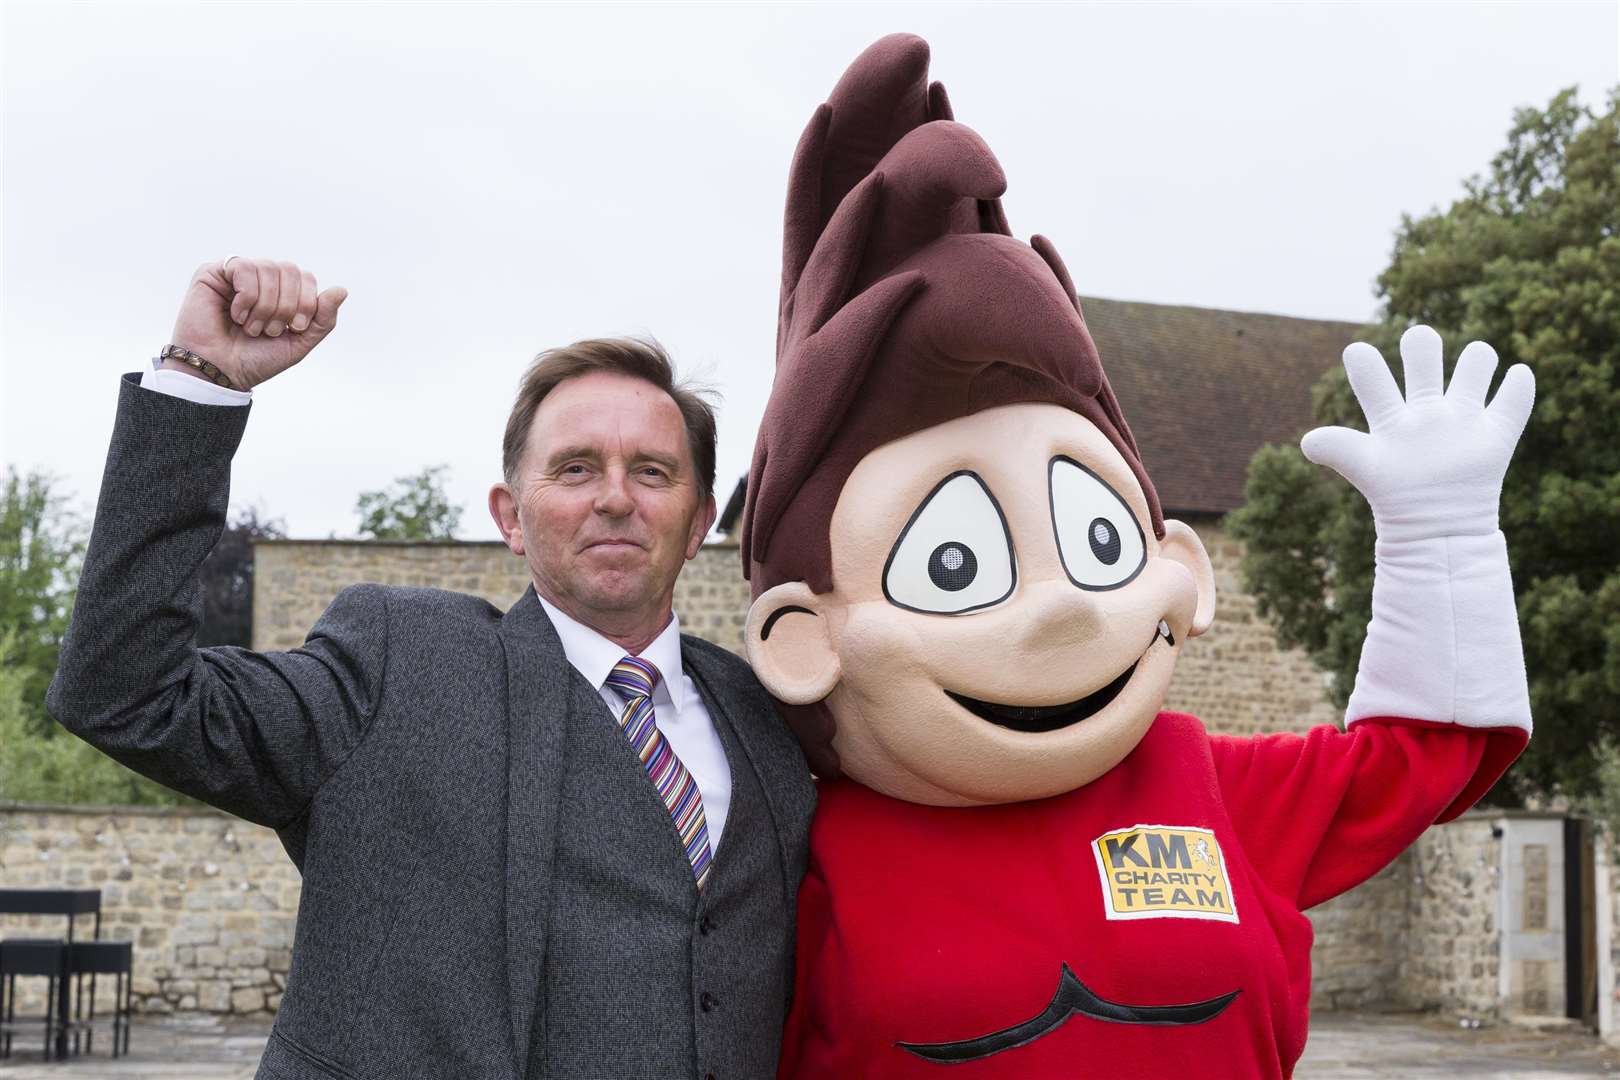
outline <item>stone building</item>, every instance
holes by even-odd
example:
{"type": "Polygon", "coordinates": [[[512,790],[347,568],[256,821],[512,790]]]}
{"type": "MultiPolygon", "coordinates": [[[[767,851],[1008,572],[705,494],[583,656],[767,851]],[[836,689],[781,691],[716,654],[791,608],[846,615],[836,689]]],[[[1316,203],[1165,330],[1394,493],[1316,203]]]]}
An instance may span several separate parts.
{"type": "MultiPolygon", "coordinates": [[[[1210,552],[1217,576],[1216,629],[1188,643],[1170,692],[1169,707],[1196,713],[1214,730],[1236,733],[1302,729],[1335,719],[1322,676],[1302,653],[1280,649],[1237,574],[1242,547],[1229,536],[1222,519],[1243,502],[1247,461],[1263,443],[1292,444],[1311,424],[1311,388],[1357,333],[1354,324],[1087,298],[1086,318],[1167,514],[1193,526],[1210,552]]],[[[277,539],[256,544],[254,649],[295,648],[337,590],[358,580],[430,586],[480,594],[504,610],[529,584],[524,564],[497,542],[435,544],[277,539]]],[[[735,543],[725,538],[707,545],[677,583],[676,606],[685,629],[740,653],[742,624],[750,598],[735,543]]],[[[721,533],[732,532],[742,503],[740,483],[718,523],[721,533]]]]}
{"type": "MultiPolygon", "coordinates": [[[[1262,443],[1292,444],[1311,424],[1310,389],[1357,333],[1352,324],[1092,299],[1084,301],[1087,320],[1168,516],[1188,522],[1202,537],[1217,571],[1217,614],[1211,633],[1187,642],[1166,706],[1198,715],[1212,730],[1237,734],[1300,730],[1339,719],[1326,697],[1324,677],[1301,652],[1282,649],[1240,581],[1241,546],[1226,530],[1224,516],[1242,503],[1247,461],[1262,443]]],[[[1616,987],[1609,941],[1620,941],[1601,856],[1587,876],[1586,962],[1563,961],[1566,909],[1558,883],[1566,849],[1537,838],[1539,825],[1479,811],[1431,832],[1370,883],[1312,911],[1316,1008],[1412,1007],[1445,1009],[1480,1016],[1565,1012],[1569,974],[1581,968],[1606,1029],[1616,987]],[[1541,875],[1526,885],[1525,852],[1541,875]]],[[[110,913],[108,932],[135,941],[140,1008],[250,1011],[277,1006],[287,967],[300,881],[271,832],[214,812],[0,807],[0,878],[7,884],[98,884],[110,913]]],[[[407,543],[279,539],[255,545],[254,649],[296,648],[336,592],[359,580],[443,588],[481,595],[504,611],[529,585],[525,564],[498,542],[407,543]]],[[[685,629],[738,652],[749,596],[735,543],[723,538],[706,545],[678,582],[675,603],[685,629]]],[[[739,490],[721,520],[728,532],[741,505],[739,490]]]]}

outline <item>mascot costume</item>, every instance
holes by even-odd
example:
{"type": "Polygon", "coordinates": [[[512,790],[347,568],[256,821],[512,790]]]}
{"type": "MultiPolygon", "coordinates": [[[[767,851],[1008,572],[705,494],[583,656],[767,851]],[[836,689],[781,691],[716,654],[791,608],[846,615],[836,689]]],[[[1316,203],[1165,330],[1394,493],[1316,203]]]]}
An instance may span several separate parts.
{"type": "Polygon", "coordinates": [[[776,378],[751,468],[741,551],[755,597],[746,626],[747,653],[762,682],[782,703],[821,782],[800,912],[796,984],[781,1077],[1286,1077],[1306,1044],[1312,928],[1301,912],[1369,878],[1433,823],[1455,817],[1475,801],[1524,747],[1532,725],[1507,555],[1496,517],[1501,481],[1534,397],[1530,371],[1516,365],[1486,406],[1497,357],[1486,344],[1469,344],[1444,388],[1440,338],[1421,326],[1403,336],[1404,394],[1376,349],[1351,344],[1343,359],[1371,432],[1319,428],[1303,440],[1306,456],[1341,473],[1368,498],[1378,527],[1372,616],[1344,727],[1244,738],[1209,734],[1194,716],[1159,711],[1180,649],[1215,618],[1212,565],[1192,529],[1165,517],[1084,321],[1069,274],[1048,240],[1014,240],[1000,201],[1006,179],[984,140],[954,119],[943,87],[927,82],[928,46],[917,37],[889,36],[867,49],[811,119],[792,164],[786,216],[776,378]]]}

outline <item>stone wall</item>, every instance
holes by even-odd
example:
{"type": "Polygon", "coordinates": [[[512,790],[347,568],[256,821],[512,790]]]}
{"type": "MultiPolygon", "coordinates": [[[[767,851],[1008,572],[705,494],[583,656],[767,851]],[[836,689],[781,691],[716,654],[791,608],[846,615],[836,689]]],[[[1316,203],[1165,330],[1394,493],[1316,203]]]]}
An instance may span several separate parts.
{"type": "MultiPolygon", "coordinates": [[[[137,1006],[145,1011],[197,1008],[214,1011],[275,1009],[285,975],[301,881],[271,832],[214,812],[0,807],[0,881],[7,885],[94,885],[102,888],[109,916],[104,936],[136,941],[137,1006]]],[[[530,583],[526,565],[499,543],[414,543],[280,540],[256,544],[254,648],[296,648],[337,591],[359,581],[446,588],[482,595],[504,611],[530,583]]],[[[1300,652],[1281,650],[1237,578],[1241,548],[1214,519],[1192,521],[1210,552],[1217,578],[1217,616],[1212,632],[1187,643],[1167,705],[1199,716],[1214,730],[1237,733],[1302,729],[1338,718],[1325,699],[1323,677],[1300,652]]],[[[1472,958],[1436,962],[1432,970],[1405,958],[1409,943],[1420,938],[1444,950],[1446,929],[1412,898],[1415,888],[1468,861],[1449,838],[1430,851],[1438,830],[1367,885],[1310,912],[1316,932],[1314,1008],[1350,1008],[1403,1004],[1401,980],[1415,977],[1426,989],[1410,996],[1412,1004],[1446,1004],[1440,982],[1446,971],[1474,972],[1472,958]]],[[[749,597],[734,543],[707,545],[681,575],[675,602],[685,628],[738,652],[749,597]]],[[[5,933],[21,932],[27,919],[4,921],[5,933]]]]}
{"type": "Polygon", "coordinates": [[[1210,554],[1216,578],[1216,614],[1211,631],[1188,641],[1177,664],[1165,707],[1198,715],[1210,730],[1234,734],[1282,731],[1302,731],[1323,723],[1337,723],[1343,714],[1327,701],[1327,678],[1302,651],[1280,649],[1271,625],[1260,616],[1254,597],[1243,588],[1239,567],[1243,552],[1243,543],[1231,537],[1218,518],[1187,518],[1210,554]]]}
{"type": "MultiPolygon", "coordinates": [[[[1243,546],[1229,536],[1217,518],[1191,520],[1210,553],[1216,574],[1217,610],[1213,630],[1187,643],[1170,689],[1166,707],[1198,715],[1212,730],[1242,734],[1260,731],[1299,730],[1338,719],[1339,713],[1325,700],[1326,679],[1300,650],[1279,650],[1271,627],[1259,616],[1254,599],[1242,589],[1238,569],[1243,546]]],[[[362,581],[437,587],[481,595],[504,611],[530,584],[526,564],[499,542],[390,542],[271,540],[255,544],[254,648],[287,649],[298,646],[331,599],[345,586],[362,581]]],[[[684,629],[741,654],[741,633],[751,597],[734,541],[707,544],[681,574],[674,601],[684,629]]]]}
{"type": "Polygon", "coordinates": [[[1317,1009],[1405,1008],[1497,1019],[1504,1013],[1499,993],[1501,937],[1498,928],[1503,852],[1494,814],[1481,810],[1429,830],[1380,874],[1352,891],[1308,912],[1316,931],[1312,1008],[1317,1009]]]}
{"type": "Polygon", "coordinates": [[[363,582],[432,587],[480,595],[504,610],[522,594],[530,582],[525,563],[499,542],[399,542],[377,541],[261,540],[254,542],[254,571],[252,647],[258,650],[286,650],[298,646],[334,596],[348,585],[363,582]]]}
{"type": "Polygon", "coordinates": [[[1407,855],[1411,868],[1409,931],[1407,941],[1398,948],[1397,1001],[1404,1006],[1494,1018],[1500,1014],[1499,975],[1501,941],[1499,919],[1502,885],[1503,850],[1495,815],[1472,811],[1453,822],[1429,830],[1407,855]]]}
{"type": "MultiPolygon", "coordinates": [[[[0,803],[0,885],[25,888],[96,887],[103,892],[103,938],[135,943],[135,1007],[142,1012],[185,1010],[252,1012],[277,1008],[287,973],[301,881],[272,831],[208,809],[50,807],[0,803]]],[[[1431,830],[1386,870],[1352,892],[1308,912],[1316,931],[1312,1009],[1322,1010],[1400,1007],[1499,1018],[1499,919],[1501,840],[1492,834],[1497,817],[1481,811],[1431,830]]],[[[2,936],[62,936],[62,918],[0,916],[2,936]]],[[[19,1009],[38,1009],[41,982],[24,979],[19,1009]]],[[[1620,941],[1620,908],[1605,889],[1604,914],[1615,921],[1610,942],[1620,941]]],[[[89,935],[90,920],[81,917],[76,934],[89,935]]]]}
{"type": "MultiPolygon", "coordinates": [[[[346,586],[360,582],[436,587],[482,596],[503,611],[523,595],[531,580],[526,563],[499,542],[413,542],[262,540],[255,544],[253,648],[285,650],[298,646],[334,596],[346,586]]],[[[685,630],[740,653],[742,628],[749,601],[747,583],[741,577],[738,547],[733,541],[706,544],[684,570],[677,583],[674,604],[685,630]]]]}
{"type": "MultiPolygon", "coordinates": [[[[191,1010],[249,1013],[277,1008],[288,972],[301,879],[272,831],[210,809],[164,809],[129,807],[46,807],[0,802],[0,885],[13,888],[100,888],[102,895],[102,939],[133,942],[133,1000],[136,1010],[151,1013],[191,1010]]],[[[0,915],[0,937],[63,937],[66,918],[0,915]]],[[[42,1009],[43,979],[19,979],[19,1012],[42,1009]]],[[[111,981],[98,979],[98,1011],[111,1004],[111,981]]],[[[75,940],[90,938],[94,920],[82,915],[76,923],[75,940]]]]}
{"type": "Polygon", "coordinates": [[[1312,953],[1312,1011],[1325,1011],[1391,1007],[1401,972],[1402,953],[1410,936],[1412,917],[1409,893],[1412,885],[1414,855],[1409,849],[1379,874],[1355,889],[1306,912],[1316,933],[1312,953]]]}

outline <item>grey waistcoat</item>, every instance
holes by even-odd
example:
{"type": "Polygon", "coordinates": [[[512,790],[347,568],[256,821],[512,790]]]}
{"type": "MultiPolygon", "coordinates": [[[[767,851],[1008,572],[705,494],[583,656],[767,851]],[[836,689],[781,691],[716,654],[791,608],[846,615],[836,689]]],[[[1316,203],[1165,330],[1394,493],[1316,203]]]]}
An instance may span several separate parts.
{"type": "Polygon", "coordinates": [[[565,733],[567,762],[557,831],[556,884],[547,936],[550,948],[543,991],[545,1032],[532,1041],[528,1077],[628,1079],[677,1077],[734,1080],[770,1075],[780,1041],[783,993],[791,974],[787,939],[779,930],[786,876],[758,780],[723,713],[709,706],[732,773],[732,802],[708,883],[701,897],[667,811],[617,722],[581,680],[565,733]],[[603,791],[624,793],[616,802],[600,799],[603,791]]]}

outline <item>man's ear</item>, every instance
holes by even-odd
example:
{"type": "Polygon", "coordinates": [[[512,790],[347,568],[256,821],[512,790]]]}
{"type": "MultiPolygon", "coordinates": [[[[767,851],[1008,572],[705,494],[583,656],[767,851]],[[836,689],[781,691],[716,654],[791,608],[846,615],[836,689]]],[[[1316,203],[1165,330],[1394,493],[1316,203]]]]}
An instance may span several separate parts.
{"type": "Polygon", "coordinates": [[[1177,520],[1165,519],[1165,538],[1160,543],[1160,554],[1181,564],[1193,575],[1197,591],[1197,602],[1192,622],[1188,630],[1188,637],[1195,637],[1207,631],[1212,624],[1215,612],[1215,585],[1212,565],[1206,550],[1197,534],[1187,525],[1177,520]]]}
{"type": "Polygon", "coordinates": [[[705,499],[694,519],[686,552],[687,561],[695,558],[717,517],[717,504],[711,492],[705,499]]]}
{"type": "Polygon", "coordinates": [[[505,543],[513,553],[520,556],[524,555],[523,535],[518,515],[516,497],[508,485],[503,481],[492,486],[488,498],[488,507],[505,543]]]}
{"type": "Polygon", "coordinates": [[[755,600],[749,611],[744,635],[747,657],[761,683],[779,701],[792,705],[809,705],[829,696],[841,676],[841,664],[831,639],[824,600],[802,582],[789,582],[772,588],[755,600]]]}

